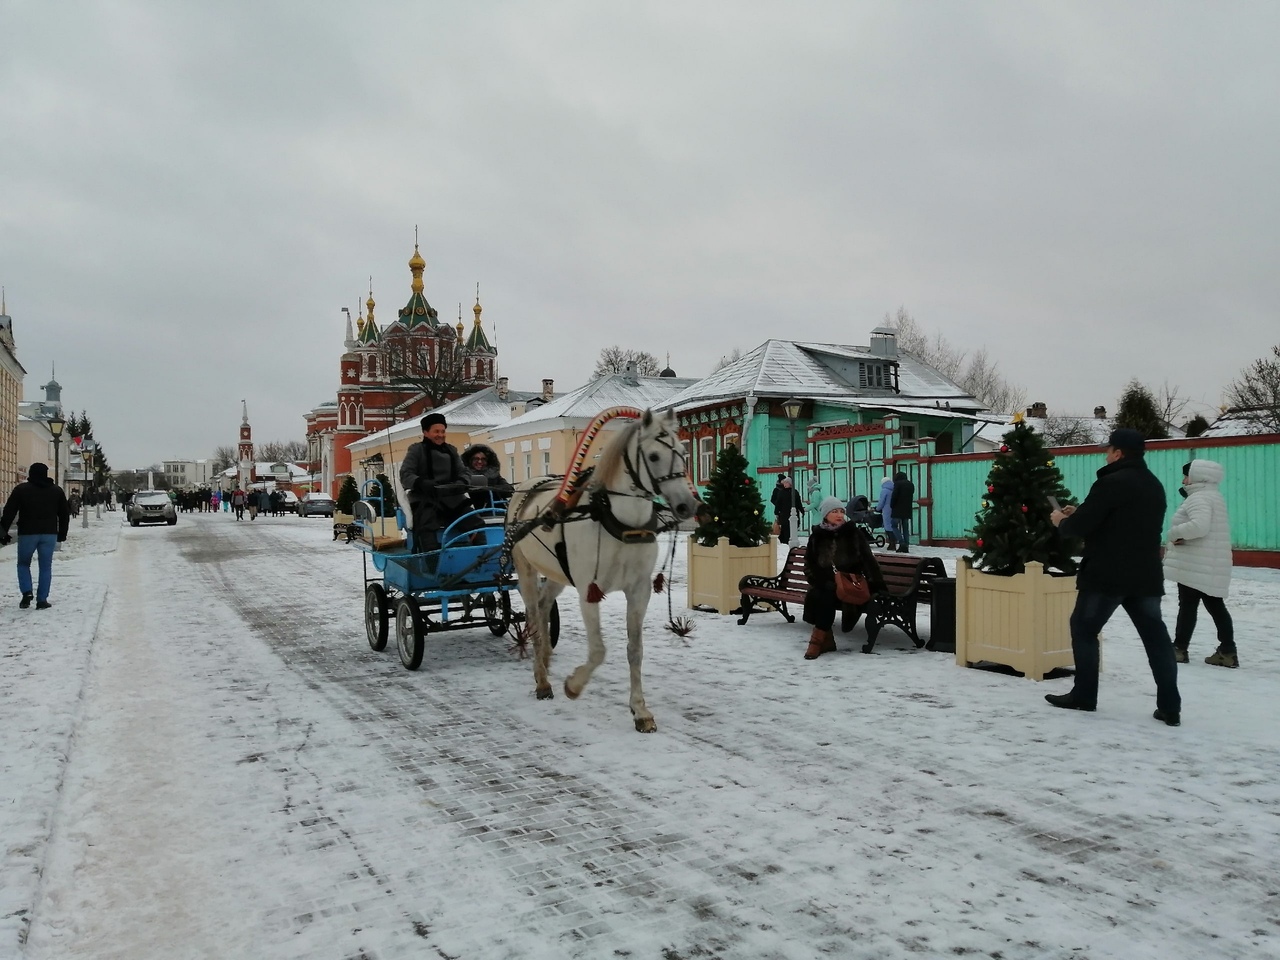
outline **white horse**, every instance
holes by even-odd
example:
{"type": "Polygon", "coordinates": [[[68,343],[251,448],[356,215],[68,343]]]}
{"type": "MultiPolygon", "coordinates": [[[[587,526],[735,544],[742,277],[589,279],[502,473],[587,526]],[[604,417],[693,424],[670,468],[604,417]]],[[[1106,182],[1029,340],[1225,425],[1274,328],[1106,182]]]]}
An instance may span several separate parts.
{"type": "Polygon", "coordinates": [[[650,410],[615,434],[601,454],[579,504],[556,516],[550,527],[539,520],[558,494],[558,478],[531,479],[518,484],[508,506],[506,525],[513,540],[512,555],[533,638],[533,665],[537,699],[551,699],[554,694],[548,676],[550,654],[549,621],[552,604],[566,586],[576,586],[587,635],[589,658],[565,679],[564,692],[570,699],[578,698],[605,656],[598,600],[605,594],[621,590],[627,599],[627,657],[630,670],[630,706],[637,732],[654,732],[657,726],[645,702],[641,680],[643,620],[654,589],[653,574],[659,551],[655,533],[663,524],[654,498],[660,497],[677,520],[689,519],[702,505],[686,476],[685,459],[674,415],[656,416],[650,410]]]}

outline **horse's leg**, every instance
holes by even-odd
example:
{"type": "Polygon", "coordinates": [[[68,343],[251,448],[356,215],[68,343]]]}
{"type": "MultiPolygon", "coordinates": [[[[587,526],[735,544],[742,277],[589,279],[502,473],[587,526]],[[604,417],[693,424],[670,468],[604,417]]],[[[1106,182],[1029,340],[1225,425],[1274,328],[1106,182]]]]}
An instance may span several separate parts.
{"type": "Polygon", "coordinates": [[[587,638],[588,655],[587,662],[577,667],[566,680],[564,687],[566,696],[572,699],[578,698],[589,681],[595,669],[604,661],[606,653],[602,637],[601,619],[599,603],[588,603],[584,592],[579,592],[579,600],[587,638]]]}
{"type": "Polygon", "coordinates": [[[554,697],[554,692],[549,680],[548,672],[550,652],[549,631],[549,603],[543,603],[543,591],[537,571],[521,554],[517,548],[513,555],[517,576],[517,582],[526,610],[526,625],[533,644],[533,654],[532,659],[537,699],[550,699],[554,697]]]}
{"type": "Polygon", "coordinates": [[[630,707],[634,718],[635,728],[638,732],[649,733],[656,731],[656,721],[647,707],[643,693],[642,678],[643,645],[642,634],[643,623],[652,590],[647,580],[641,586],[628,589],[625,593],[627,600],[627,655],[630,677],[630,707]]]}

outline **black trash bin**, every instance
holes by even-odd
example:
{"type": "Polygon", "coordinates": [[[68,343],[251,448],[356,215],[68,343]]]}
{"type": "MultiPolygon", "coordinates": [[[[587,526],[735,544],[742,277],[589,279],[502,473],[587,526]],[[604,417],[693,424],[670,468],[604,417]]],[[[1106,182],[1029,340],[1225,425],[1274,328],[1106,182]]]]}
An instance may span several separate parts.
{"type": "Polygon", "coordinates": [[[925,648],[932,651],[955,653],[956,637],[956,579],[951,577],[941,578],[931,580],[931,592],[930,636],[925,648]]]}

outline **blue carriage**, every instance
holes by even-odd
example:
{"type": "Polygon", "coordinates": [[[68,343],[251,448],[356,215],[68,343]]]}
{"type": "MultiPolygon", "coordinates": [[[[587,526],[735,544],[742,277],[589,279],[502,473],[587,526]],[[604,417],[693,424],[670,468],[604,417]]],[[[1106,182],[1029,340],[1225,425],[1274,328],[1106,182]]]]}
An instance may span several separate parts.
{"type": "MultiPolygon", "coordinates": [[[[395,535],[385,534],[391,518],[385,518],[385,499],[380,481],[373,479],[362,484],[360,500],[354,506],[349,542],[361,550],[364,574],[364,619],[368,643],[375,652],[385,649],[393,620],[396,643],[404,667],[416,671],[422,663],[427,635],[438,632],[486,626],[494,636],[503,636],[526,620],[523,610],[514,610],[511,595],[518,585],[508,563],[504,565],[505,505],[496,504],[471,511],[440,532],[438,549],[417,552],[401,506],[395,509],[395,535]]],[[[558,640],[559,612],[553,606],[551,622],[552,644],[558,640]]]]}

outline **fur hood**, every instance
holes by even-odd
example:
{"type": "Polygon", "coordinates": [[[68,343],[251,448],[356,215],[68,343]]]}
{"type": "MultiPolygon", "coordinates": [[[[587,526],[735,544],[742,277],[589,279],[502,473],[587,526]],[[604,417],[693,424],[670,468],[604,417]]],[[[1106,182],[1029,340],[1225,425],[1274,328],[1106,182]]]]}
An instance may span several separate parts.
{"type": "Polygon", "coordinates": [[[468,469],[472,469],[471,460],[475,454],[480,453],[485,454],[487,465],[485,471],[498,471],[500,463],[497,455],[489,446],[482,444],[475,444],[463,450],[462,457],[463,463],[468,469]]]}

